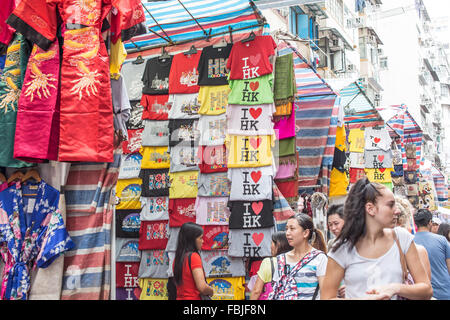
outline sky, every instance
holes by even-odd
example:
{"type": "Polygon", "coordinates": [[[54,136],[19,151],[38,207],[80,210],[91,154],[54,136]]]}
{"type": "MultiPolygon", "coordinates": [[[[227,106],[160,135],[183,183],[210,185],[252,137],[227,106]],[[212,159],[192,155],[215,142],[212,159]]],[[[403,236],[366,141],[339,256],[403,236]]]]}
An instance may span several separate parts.
{"type": "Polygon", "coordinates": [[[447,16],[448,19],[450,19],[450,1],[448,0],[423,0],[427,10],[430,17],[430,18],[447,16]]]}

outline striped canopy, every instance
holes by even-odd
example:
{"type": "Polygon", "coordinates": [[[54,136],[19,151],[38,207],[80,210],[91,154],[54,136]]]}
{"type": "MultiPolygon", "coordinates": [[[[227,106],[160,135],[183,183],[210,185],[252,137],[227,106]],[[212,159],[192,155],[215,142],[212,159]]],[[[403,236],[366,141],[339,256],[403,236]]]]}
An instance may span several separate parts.
{"type": "Polygon", "coordinates": [[[205,31],[211,38],[228,31],[231,26],[234,32],[248,32],[259,27],[258,18],[248,0],[168,0],[166,1],[142,1],[146,17],[147,34],[134,37],[129,41],[125,42],[125,49],[145,48],[161,46],[168,44],[169,37],[173,42],[190,41],[206,38],[205,31]]]}
{"type": "Polygon", "coordinates": [[[447,185],[445,177],[436,167],[432,166],[431,169],[432,174],[436,190],[437,196],[437,200],[438,206],[446,207],[448,200],[448,185],[447,185]]]}

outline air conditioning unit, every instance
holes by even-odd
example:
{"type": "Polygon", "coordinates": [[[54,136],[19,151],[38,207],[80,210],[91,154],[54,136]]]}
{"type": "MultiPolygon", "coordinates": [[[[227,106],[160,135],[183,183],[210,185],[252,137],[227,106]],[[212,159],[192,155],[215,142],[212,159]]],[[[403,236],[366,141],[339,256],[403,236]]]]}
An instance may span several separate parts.
{"type": "Polygon", "coordinates": [[[348,64],[347,67],[347,71],[351,72],[356,71],[356,65],[352,64],[348,64]]]}
{"type": "Polygon", "coordinates": [[[341,50],[343,47],[343,43],[342,39],[338,38],[336,39],[332,39],[330,42],[330,50],[334,51],[341,50]]]}
{"type": "Polygon", "coordinates": [[[354,22],[354,27],[358,28],[360,27],[364,27],[365,23],[365,17],[358,17],[353,20],[354,22]]]}

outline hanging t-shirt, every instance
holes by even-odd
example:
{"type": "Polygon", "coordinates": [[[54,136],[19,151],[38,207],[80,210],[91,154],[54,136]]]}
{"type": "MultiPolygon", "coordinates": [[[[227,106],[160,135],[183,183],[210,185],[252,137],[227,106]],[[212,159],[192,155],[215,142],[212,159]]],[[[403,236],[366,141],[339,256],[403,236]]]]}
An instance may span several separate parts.
{"type": "Polygon", "coordinates": [[[293,109],[293,104],[294,103],[290,102],[289,103],[277,105],[276,103],[275,106],[275,110],[274,116],[287,116],[291,114],[293,109]]]}
{"type": "Polygon", "coordinates": [[[274,103],[273,94],[273,74],[268,74],[261,77],[255,79],[245,80],[230,80],[229,83],[231,90],[230,94],[228,96],[228,104],[253,105],[270,104],[274,103]]]}
{"type": "Polygon", "coordinates": [[[227,63],[227,67],[230,71],[230,79],[248,79],[257,78],[267,74],[271,74],[273,71],[273,66],[271,62],[271,57],[275,55],[275,50],[277,46],[271,35],[265,35],[261,36],[256,36],[254,40],[243,43],[241,41],[234,43],[227,63]]]}
{"type": "Polygon", "coordinates": [[[299,184],[298,183],[298,179],[294,178],[286,181],[279,181],[281,180],[276,181],[277,186],[282,195],[286,198],[289,198],[298,196],[298,188],[299,184]]]}
{"type": "Polygon", "coordinates": [[[289,138],[281,140],[278,141],[278,156],[281,157],[292,155],[295,155],[296,151],[296,138],[294,137],[290,138],[289,138]]]}
{"type": "Polygon", "coordinates": [[[134,288],[138,286],[138,278],[139,262],[116,262],[116,287],[127,288],[134,288]]]}
{"type": "Polygon", "coordinates": [[[273,145],[273,137],[269,135],[257,136],[229,135],[227,138],[228,159],[227,164],[229,168],[248,167],[253,167],[268,166],[272,165],[272,159],[273,157],[271,148],[273,145]]]}
{"type": "Polygon", "coordinates": [[[141,289],[141,294],[139,300],[168,300],[168,294],[167,289],[168,279],[143,278],[139,280],[139,285],[141,289]]]}
{"type": "Polygon", "coordinates": [[[383,149],[380,149],[376,150],[365,150],[364,156],[365,160],[365,167],[368,168],[393,168],[392,153],[390,149],[386,151],[382,150],[383,149]]]}
{"type": "Polygon", "coordinates": [[[139,152],[143,157],[141,163],[141,169],[162,169],[170,167],[170,156],[168,150],[168,146],[152,147],[146,147],[142,146],[139,152]]]}
{"type": "Polygon", "coordinates": [[[192,94],[171,94],[169,97],[169,103],[171,107],[168,113],[168,119],[198,119],[199,115],[198,113],[200,108],[199,99],[198,101],[199,93],[194,93],[192,94]]]}
{"type": "Polygon", "coordinates": [[[118,179],[127,179],[138,178],[141,166],[142,156],[140,153],[133,153],[131,154],[122,154],[121,157],[121,163],[120,165],[118,179]]]}
{"type": "Polygon", "coordinates": [[[347,161],[347,157],[345,151],[339,150],[339,148],[335,147],[334,151],[334,155],[332,164],[332,168],[335,168],[342,172],[346,171],[345,170],[345,166],[347,161]]]}
{"type": "Polygon", "coordinates": [[[198,113],[204,115],[217,115],[225,113],[228,103],[228,96],[230,92],[230,87],[227,85],[222,85],[220,86],[201,86],[199,91],[198,98],[200,104],[200,108],[198,113]]]}
{"type": "Polygon", "coordinates": [[[229,233],[230,244],[228,252],[229,256],[238,257],[266,257],[271,256],[271,251],[272,235],[275,229],[271,228],[254,229],[231,229],[229,233]]]}
{"type": "Polygon", "coordinates": [[[348,137],[349,143],[349,152],[354,152],[363,153],[364,151],[365,143],[364,134],[364,130],[357,128],[359,129],[351,129],[349,133],[349,139],[348,137]]]}
{"type": "Polygon", "coordinates": [[[377,169],[367,168],[366,167],[365,172],[368,178],[371,182],[385,183],[392,182],[391,176],[391,172],[394,170],[391,168],[379,168],[377,169]]]}
{"type": "Polygon", "coordinates": [[[390,137],[389,133],[386,128],[375,129],[375,128],[370,127],[365,129],[365,135],[364,133],[365,141],[365,150],[372,150],[381,149],[386,151],[390,149],[391,144],[392,140],[390,137]]]}
{"type": "Polygon", "coordinates": [[[273,170],[272,166],[264,166],[266,167],[250,168],[237,168],[229,169],[228,174],[228,178],[231,182],[230,199],[231,201],[238,200],[259,201],[258,200],[272,199],[273,170]]]}
{"type": "Polygon", "coordinates": [[[272,119],[272,115],[275,110],[274,104],[263,104],[258,106],[238,105],[229,105],[227,111],[227,134],[244,135],[270,135],[274,134],[272,119]]]}
{"type": "Polygon", "coordinates": [[[231,213],[229,220],[229,228],[232,229],[265,228],[274,226],[273,209],[273,204],[272,200],[263,200],[261,201],[231,201],[228,203],[231,213]]]}
{"type": "Polygon", "coordinates": [[[169,278],[167,273],[169,266],[169,260],[168,253],[163,250],[143,250],[141,256],[141,260],[140,265],[138,271],[138,278],[169,278]]]}
{"type": "Polygon", "coordinates": [[[141,220],[140,219],[140,209],[136,209],[134,210],[116,210],[115,214],[116,228],[116,236],[123,238],[139,238],[139,232],[141,220]]]}
{"type": "Polygon", "coordinates": [[[290,113],[292,114],[288,116],[279,116],[274,118],[274,129],[278,140],[294,137],[296,136],[296,132],[295,115],[294,113],[290,113]]]}
{"type": "Polygon", "coordinates": [[[170,181],[169,174],[169,169],[141,169],[140,176],[142,180],[142,197],[153,197],[168,196],[169,194],[170,181]]]}
{"type": "Polygon", "coordinates": [[[136,130],[127,130],[128,136],[128,140],[123,141],[122,144],[123,153],[125,154],[138,153],[142,145],[142,137],[143,129],[138,129],[136,130]]]}
{"type": "Polygon", "coordinates": [[[195,204],[196,216],[196,223],[200,225],[228,225],[228,221],[230,214],[229,210],[227,206],[228,198],[226,197],[197,197],[195,204]]]}
{"type": "Polygon", "coordinates": [[[227,118],[226,114],[222,114],[215,116],[201,116],[199,119],[197,128],[200,134],[199,145],[205,145],[210,146],[223,145],[225,141],[227,128],[227,118]]]}
{"type": "Polygon", "coordinates": [[[144,86],[142,93],[151,95],[158,94],[168,94],[169,90],[169,76],[173,58],[173,55],[168,58],[161,59],[158,57],[152,58],[147,61],[142,79],[144,86]]]}
{"type": "Polygon", "coordinates": [[[119,301],[126,301],[124,300],[130,301],[134,300],[138,301],[141,294],[141,290],[139,287],[127,288],[117,288],[116,286],[116,300],[119,301]]]}
{"type": "Polygon", "coordinates": [[[171,159],[170,168],[170,172],[191,171],[195,170],[199,170],[198,165],[199,159],[197,158],[198,152],[198,146],[190,145],[185,145],[181,143],[178,145],[170,147],[170,153],[171,159]]]}
{"type": "MultiPolygon", "coordinates": [[[[179,227],[170,227],[169,230],[169,237],[167,245],[165,249],[165,251],[169,252],[169,259],[171,262],[169,263],[173,264],[173,259],[171,259],[170,252],[174,252],[176,251],[178,236],[181,228],[179,227]]],[[[172,266],[173,265],[169,265],[169,276],[171,276],[172,266]]]]}
{"type": "Polygon", "coordinates": [[[138,248],[139,243],[138,239],[122,238],[116,237],[115,241],[116,247],[115,245],[116,251],[116,262],[140,262],[141,258],[141,253],[138,248]]]}
{"type": "Polygon", "coordinates": [[[347,194],[347,189],[349,182],[346,172],[342,172],[339,170],[335,168],[333,168],[330,175],[330,184],[329,195],[330,197],[337,196],[343,196],[347,194]]]}
{"type": "Polygon", "coordinates": [[[142,94],[142,90],[144,86],[142,79],[145,69],[142,64],[134,64],[130,62],[127,62],[122,65],[121,74],[125,82],[129,100],[139,100],[142,94]]]}
{"type": "Polygon", "coordinates": [[[198,143],[198,141],[200,134],[197,128],[198,120],[190,119],[180,119],[174,120],[170,119],[169,122],[169,133],[170,131],[169,140],[169,145],[172,146],[182,143],[189,146],[198,143]]]}
{"type": "Polygon", "coordinates": [[[198,66],[199,76],[198,84],[201,86],[216,85],[216,86],[223,85],[227,85],[228,81],[227,79],[229,72],[226,67],[228,60],[233,44],[227,44],[227,47],[222,47],[214,48],[214,46],[210,46],[203,48],[198,66]]]}
{"type": "Polygon", "coordinates": [[[142,119],[144,108],[140,103],[139,100],[137,101],[132,101],[130,102],[131,106],[131,111],[130,116],[126,124],[127,129],[135,130],[144,128],[143,124],[142,119]]]}
{"type": "Polygon", "coordinates": [[[350,152],[350,157],[349,155],[350,161],[350,167],[353,168],[361,168],[361,169],[365,168],[365,162],[364,153],[354,152],[350,152]]]}
{"type": "Polygon", "coordinates": [[[159,220],[157,221],[141,221],[141,227],[139,233],[139,250],[145,250],[158,249],[162,250],[166,247],[168,240],[168,220],[159,220]]]}
{"type": "Polygon", "coordinates": [[[117,181],[116,190],[116,210],[127,209],[140,209],[141,207],[140,196],[141,198],[141,189],[142,179],[125,179],[117,181]]]}
{"type": "Polygon", "coordinates": [[[215,146],[200,146],[198,152],[199,150],[198,158],[200,162],[198,165],[201,173],[205,173],[226,172],[228,169],[227,164],[226,149],[226,145],[219,145],[215,146]]]}
{"type": "Polygon", "coordinates": [[[239,258],[235,258],[229,257],[227,251],[223,250],[219,250],[215,251],[200,251],[200,255],[203,263],[203,267],[207,278],[214,277],[238,277],[245,276],[245,269],[244,260],[239,258]]]}
{"type": "Polygon", "coordinates": [[[294,155],[286,156],[278,158],[278,166],[276,174],[274,178],[275,179],[284,179],[291,178],[295,176],[296,176],[298,165],[298,159],[297,154],[294,155]]]}
{"type": "Polygon", "coordinates": [[[198,180],[198,196],[207,197],[224,197],[229,196],[230,192],[230,183],[227,177],[227,172],[219,172],[217,173],[211,173],[207,174],[201,173],[198,180]]]}
{"type": "Polygon", "coordinates": [[[187,55],[183,53],[176,54],[173,58],[169,78],[169,94],[191,93],[195,93],[199,91],[198,80],[199,74],[198,69],[198,65],[201,54],[201,51],[197,51],[197,53],[187,55]]]}
{"type": "Polygon", "coordinates": [[[187,222],[196,222],[196,211],[195,206],[196,198],[185,198],[183,199],[169,199],[169,225],[171,229],[173,228],[180,227],[187,222]]]}
{"type": "Polygon", "coordinates": [[[229,244],[228,239],[229,229],[227,225],[203,225],[202,227],[204,231],[203,238],[203,244],[201,250],[207,251],[216,250],[224,250],[228,249],[229,244]]]}
{"type": "Polygon", "coordinates": [[[367,176],[366,175],[364,168],[350,168],[349,173],[349,179],[351,184],[356,183],[356,181],[367,176]]]}
{"type": "Polygon", "coordinates": [[[244,285],[245,281],[245,277],[234,277],[232,278],[228,277],[226,278],[207,278],[206,280],[209,285],[213,288],[214,292],[213,297],[212,295],[211,300],[245,300],[245,289],[244,285]]]}
{"type": "Polygon", "coordinates": [[[170,182],[169,197],[170,199],[187,198],[196,198],[198,191],[198,177],[199,171],[184,171],[180,172],[170,173],[170,182]]]}
{"type": "Polygon", "coordinates": [[[141,221],[146,221],[165,220],[169,219],[169,197],[141,197],[142,208],[140,218],[141,216],[141,221]]]}
{"type": "Polygon", "coordinates": [[[142,146],[169,146],[169,120],[162,121],[148,120],[144,120],[144,130],[142,134],[142,146]]]}
{"type": "Polygon", "coordinates": [[[167,120],[169,112],[171,108],[171,104],[169,101],[169,95],[147,95],[143,94],[140,103],[144,108],[142,115],[142,119],[153,120],[167,120]]]}

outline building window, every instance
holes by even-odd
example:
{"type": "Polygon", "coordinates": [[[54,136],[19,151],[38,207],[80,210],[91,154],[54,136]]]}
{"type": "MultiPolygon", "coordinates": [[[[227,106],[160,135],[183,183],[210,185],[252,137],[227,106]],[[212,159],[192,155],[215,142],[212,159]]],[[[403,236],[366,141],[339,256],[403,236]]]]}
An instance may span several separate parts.
{"type": "MultiPolygon", "coordinates": [[[[318,23],[316,21],[315,17],[310,17],[306,14],[304,12],[299,6],[290,7],[290,32],[295,35],[296,35],[302,39],[310,39],[314,40],[315,44],[318,45],[319,29],[318,23]]],[[[317,49],[314,47],[313,45],[313,49],[317,49]]]]}

